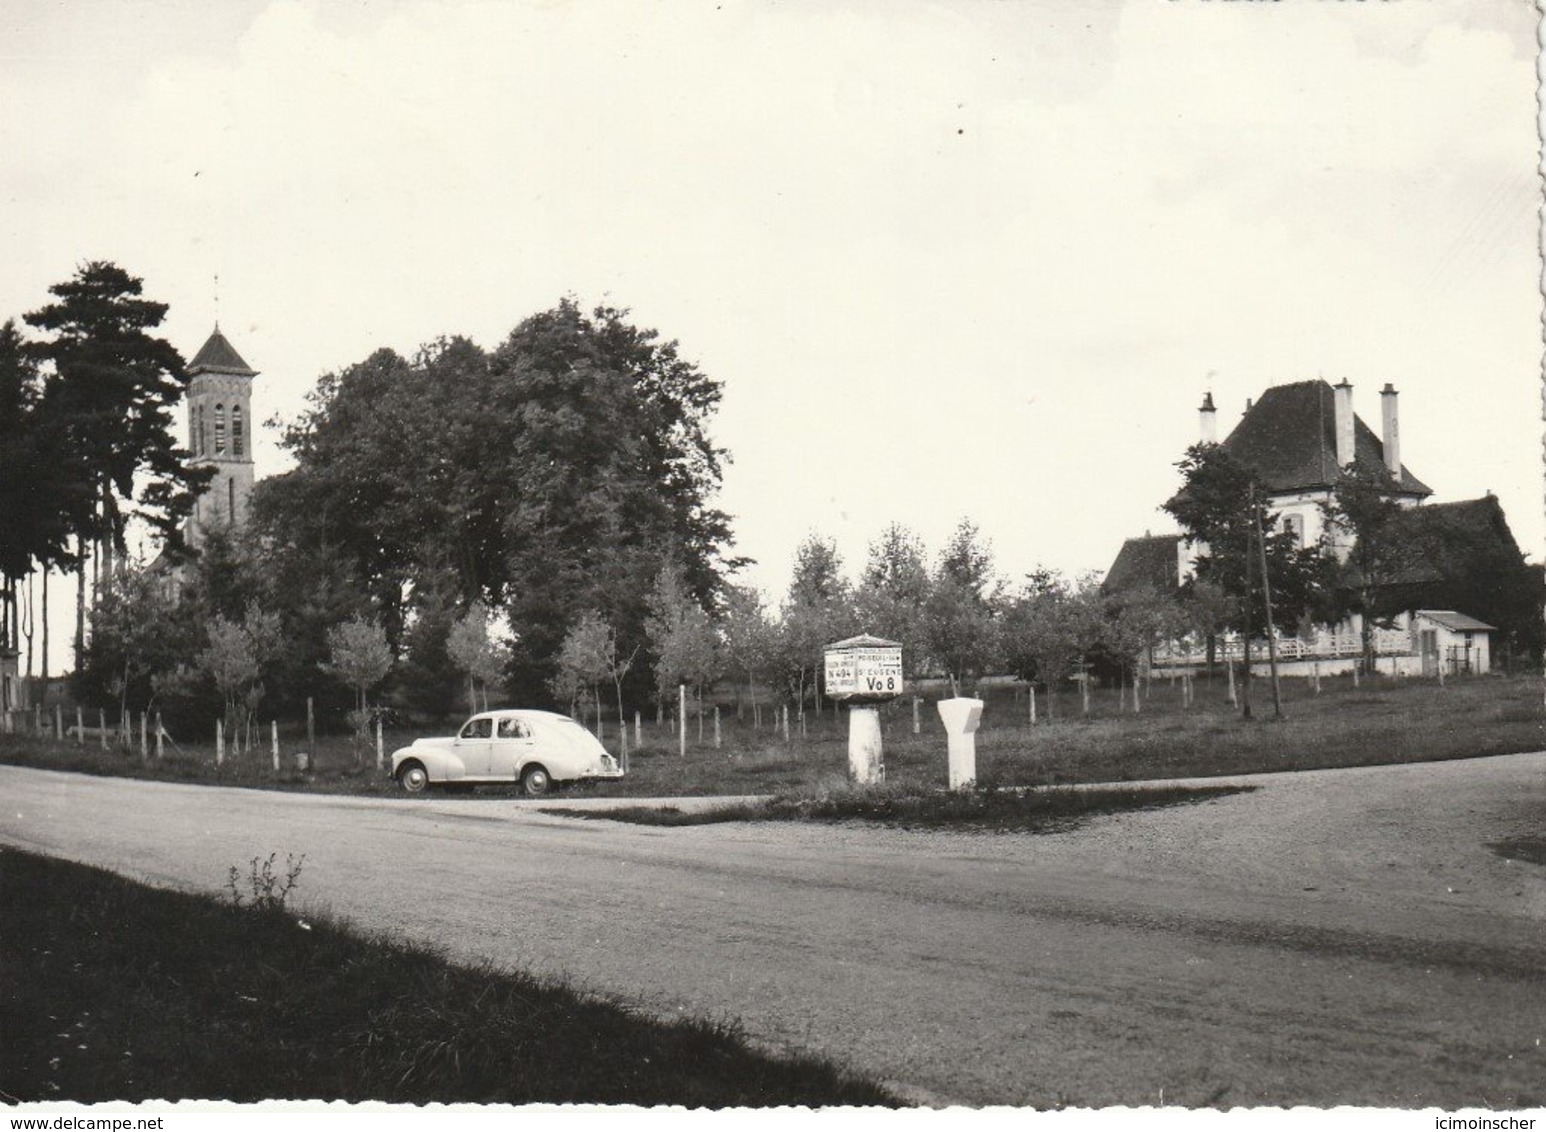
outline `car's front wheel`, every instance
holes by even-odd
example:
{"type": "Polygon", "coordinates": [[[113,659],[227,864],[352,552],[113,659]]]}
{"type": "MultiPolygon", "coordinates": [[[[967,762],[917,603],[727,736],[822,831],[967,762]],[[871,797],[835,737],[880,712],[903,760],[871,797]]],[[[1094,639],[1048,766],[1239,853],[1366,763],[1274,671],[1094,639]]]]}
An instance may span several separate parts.
{"type": "Polygon", "coordinates": [[[547,770],[540,765],[534,764],[525,768],[521,774],[520,785],[523,792],[529,796],[540,796],[549,793],[553,785],[551,778],[547,770]]]}
{"type": "Polygon", "coordinates": [[[421,794],[427,791],[430,783],[427,771],[423,764],[416,762],[410,762],[403,765],[398,772],[398,782],[405,791],[411,794],[421,794]]]}

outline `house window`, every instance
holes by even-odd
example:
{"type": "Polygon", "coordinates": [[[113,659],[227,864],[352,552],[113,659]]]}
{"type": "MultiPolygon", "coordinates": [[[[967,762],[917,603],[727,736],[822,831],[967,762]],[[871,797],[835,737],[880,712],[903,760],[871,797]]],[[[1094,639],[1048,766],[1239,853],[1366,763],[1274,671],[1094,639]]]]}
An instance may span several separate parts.
{"type": "Polygon", "coordinates": [[[1284,515],[1283,520],[1283,529],[1292,535],[1294,546],[1299,547],[1304,546],[1304,517],[1300,515],[1284,515]]]}
{"type": "Polygon", "coordinates": [[[232,406],[232,442],[233,454],[239,458],[244,457],[244,439],[243,416],[241,405],[237,404],[232,406]]]}
{"type": "Polygon", "coordinates": [[[215,409],[214,448],[215,454],[220,455],[226,452],[226,443],[225,410],[223,404],[216,404],[215,409]]]}

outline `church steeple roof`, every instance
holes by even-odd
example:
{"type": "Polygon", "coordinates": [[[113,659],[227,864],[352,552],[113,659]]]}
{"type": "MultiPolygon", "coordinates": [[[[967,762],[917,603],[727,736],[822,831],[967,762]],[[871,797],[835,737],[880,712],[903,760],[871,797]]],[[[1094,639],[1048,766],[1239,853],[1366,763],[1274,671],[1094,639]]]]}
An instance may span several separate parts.
{"type": "Polygon", "coordinates": [[[258,374],[242,358],[221,332],[217,323],[208,340],[188,364],[187,372],[190,377],[202,373],[210,373],[252,377],[258,374]]]}

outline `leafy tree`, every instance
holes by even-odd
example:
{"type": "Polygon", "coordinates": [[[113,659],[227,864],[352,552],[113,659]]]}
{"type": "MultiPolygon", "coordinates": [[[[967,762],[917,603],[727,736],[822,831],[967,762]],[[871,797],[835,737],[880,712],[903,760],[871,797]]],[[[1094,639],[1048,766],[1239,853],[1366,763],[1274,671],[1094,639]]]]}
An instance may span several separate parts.
{"type": "Polygon", "coordinates": [[[149,708],[156,695],[152,680],[157,674],[174,671],[191,654],[189,626],[168,590],[166,578],[147,570],[121,570],[108,580],[92,619],[84,663],[77,674],[77,689],[91,694],[101,690],[118,700],[120,716],[127,716],[131,708],[142,711],[149,708]]]}
{"type": "Polygon", "coordinates": [[[818,673],[822,671],[824,646],[853,634],[852,607],[848,588],[843,578],[841,558],[834,543],[812,533],[797,546],[790,584],[782,607],[776,654],[778,667],[803,716],[807,688],[819,694],[818,673]]]}
{"type": "Polygon", "coordinates": [[[265,666],[279,651],[280,628],[278,614],[263,611],[255,604],[248,608],[240,621],[231,621],[217,614],[208,626],[206,647],[197,660],[197,667],[213,680],[224,702],[225,731],[238,755],[242,750],[241,736],[245,732],[250,750],[252,720],[263,693],[261,678],[265,666]]]}
{"type": "Polygon", "coordinates": [[[750,586],[731,586],[726,591],[721,627],[724,655],[729,668],[744,679],[752,702],[754,724],[760,726],[760,705],[756,699],[755,688],[757,679],[766,673],[773,662],[777,644],[777,629],[770,619],[760,592],[750,586]]]}
{"type": "Polygon", "coordinates": [[[1042,682],[1048,690],[1048,715],[1055,714],[1055,692],[1060,682],[1099,644],[1104,628],[1104,603],[1098,587],[1089,575],[1071,582],[1056,571],[1039,568],[1027,577],[1023,591],[1010,605],[1004,620],[1003,633],[1005,655],[1012,670],[1025,679],[1042,682]]]}
{"type": "Polygon", "coordinates": [[[488,708],[487,686],[498,680],[504,668],[507,653],[492,636],[489,610],[480,602],[474,602],[465,615],[453,624],[446,641],[446,654],[453,664],[467,676],[470,711],[478,711],[478,689],[482,690],[483,710],[488,708]]]}
{"type": "Polygon", "coordinates": [[[1217,637],[1228,628],[1238,610],[1238,602],[1215,583],[1193,577],[1188,579],[1180,594],[1180,622],[1182,631],[1197,636],[1205,643],[1208,672],[1211,678],[1215,662],[1217,637]]]}
{"type": "Polygon", "coordinates": [[[284,442],[297,459],[295,471],[261,485],[253,504],[264,525],[302,548],[334,547],[393,632],[405,619],[404,598],[430,573],[454,577],[458,604],[482,600],[523,628],[510,673],[518,695],[540,688],[553,673],[562,639],[581,612],[596,609],[614,628],[624,653],[643,643],[646,597],[663,562],[679,561],[690,590],[706,606],[721,583],[729,520],[708,503],[718,486],[725,454],[708,439],[707,426],[719,400],[719,385],[680,357],[677,345],[630,324],[625,311],[604,306],[587,315],[569,299],[523,321],[497,349],[486,353],[464,339],[440,340],[408,360],[386,350],[319,382],[305,414],[287,429],[284,442]]]}
{"type": "Polygon", "coordinates": [[[1334,488],[1331,500],[1321,506],[1327,529],[1333,538],[1351,539],[1344,577],[1356,595],[1348,607],[1361,615],[1363,667],[1367,673],[1375,670],[1375,625],[1382,622],[1388,628],[1391,622],[1382,603],[1392,584],[1417,561],[1417,548],[1411,543],[1401,521],[1403,510],[1391,495],[1395,485],[1386,469],[1375,470],[1354,465],[1343,470],[1334,488]]]}
{"type": "Polygon", "coordinates": [[[678,684],[692,684],[697,692],[701,724],[701,686],[715,674],[718,664],[718,641],[714,626],[708,615],[689,590],[685,573],[673,564],[661,568],[648,598],[648,613],[645,628],[655,659],[654,667],[658,702],[669,699],[678,684]]]}
{"type": "Polygon", "coordinates": [[[969,675],[981,676],[997,657],[998,647],[995,601],[997,585],[993,577],[991,551],[983,545],[975,525],[963,518],[940,557],[925,606],[925,636],[931,657],[942,667],[950,679],[953,694],[959,694],[962,681],[969,675]]]}
{"type": "Polygon", "coordinates": [[[458,617],[453,588],[431,583],[417,588],[411,600],[411,611],[402,636],[402,658],[394,675],[393,685],[402,702],[411,710],[441,719],[455,709],[461,684],[460,675],[448,652],[448,640],[458,617]]]}
{"type": "Polygon", "coordinates": [[[1194,445],[1179,464],[1184,486],[1165,506],[1199,550],[1194,571],[1197,578],[1215,585],[1238,603],[1230,625],[1246,637],[1245,675],[1250,671],[1250,639],[1255,631],[1264,631],[1269,621],[1282,632],[1294,632],[1302,620],[1332,606],[1330,587],[1336,565],[1317,547],[1300,547],[1293,532],[1277,529],[1277,517],[1265,507],[1267,491],[1250,468],[1217,444],[1194,445]],[[1266,586],[1262,582],[1261,557],[1266,556],[1266,586]]]}
{"type": "Polygon", "coordinates": [[[607,679],[616,655],[615,638],[610,629],[594,609],[584,612],[568,632],[561,647],[558,660],[559,675],[555,691],[569,694],[571,698],[581,698],[580,693],[588,687],[596,705],[597,729],[600,730],[600,698],[598,688],[601,682],[607,679]]]}
{"type": "MultiPolygon", "coordinates": [[[[376,621],[356,617],[327,630],[329,658],[323,669],[336,676],[356,692],[356,708],[353,714],[357,737],[364,740],[369,721],[368,692],[382,681],[391,669],[394,659],[383,627],[376,621]]],[[[356,765],[360,761],[357,750],[356,765]]]]}
{"type": "Polygon", "coordinates": [[[1181,635],[1186,629],[1185,614],[1179,602],[1172,595],[1160,593],[1148,585],[1106,597],[1104,614],[1106,623],[1102,642],[1111,656],[1118,660],[1124,670],[1132,676],[1135,709],[1139,706],[1137,678],[1145,659],[1152,656],[1152,651],[1160,642],[1181,635]]]}
{"type": "Polygon", "coordinates": [[[595,610],[583,612],[566,636],[559,657],[559,673],[555,685],[555,693],[573,698],[582,688],[589,687],[596,705],[598,735],[601,729],[601,707],[598,686],[604,681],[611,682],[615,691],[619,730],[625,730],[622,683],[634,661],[636,654],[623,657],[619,651],[615,632],[595,610]]]}
{"type": "Polygon", "coordinates": [[[854,597],[855,616],[861,630],[901,643],[906,664],[917,670],[925,663],[928,646],[925,625],[925,608],[930,596],[932,585],[922,542],[915,533],[900,524],[892,524],[870,545],[866,564],[854,597]]]}

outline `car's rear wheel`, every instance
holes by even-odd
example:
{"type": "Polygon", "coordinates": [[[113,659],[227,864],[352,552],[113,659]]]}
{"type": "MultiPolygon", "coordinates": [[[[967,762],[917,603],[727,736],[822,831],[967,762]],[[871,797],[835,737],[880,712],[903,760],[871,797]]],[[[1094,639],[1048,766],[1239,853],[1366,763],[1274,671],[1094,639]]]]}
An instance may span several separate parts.
{"type": "Polygon", "coordinates": [[[421,794],[426,792],[430,785],[427,771],[423,764],[416,762],[410,762],[403,765],[398,771],[398,782],[405,791],[411,794],[421,794]]]}
{"type": "Polygon", "coordinates": [[[533,764],[524,769],[520,778],[520,787],[527,796],[540,796],[549,793],[553,785],[551,778],[547,770],[539,764],[533,764]]]}

